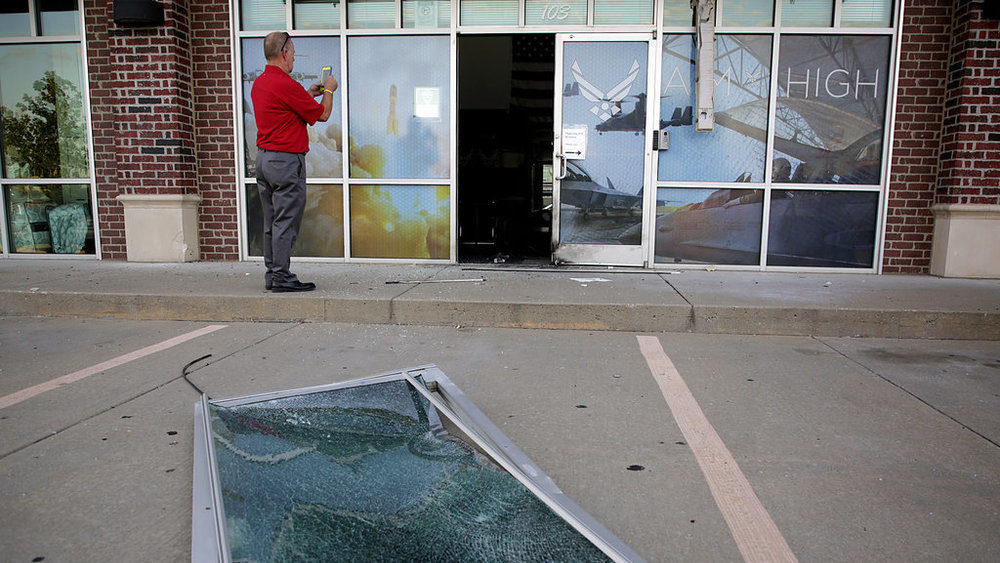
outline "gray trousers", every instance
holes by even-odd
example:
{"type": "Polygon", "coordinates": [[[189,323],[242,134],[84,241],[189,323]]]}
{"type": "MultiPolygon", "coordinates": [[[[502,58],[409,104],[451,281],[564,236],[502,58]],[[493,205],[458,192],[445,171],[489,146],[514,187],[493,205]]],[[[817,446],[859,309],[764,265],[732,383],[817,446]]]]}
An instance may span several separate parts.
{"type": "Polygon", "coordinates": [[[277,284],[291,283],[297,280],[297,276],[289,271],[291,252],[301,224],[306,202],[306,182],[305,159],[303,154],[260,150],[256,160],[256,173],[258,192],[263,211],[263,252],[266,268],[265,279],[277,284]]]}

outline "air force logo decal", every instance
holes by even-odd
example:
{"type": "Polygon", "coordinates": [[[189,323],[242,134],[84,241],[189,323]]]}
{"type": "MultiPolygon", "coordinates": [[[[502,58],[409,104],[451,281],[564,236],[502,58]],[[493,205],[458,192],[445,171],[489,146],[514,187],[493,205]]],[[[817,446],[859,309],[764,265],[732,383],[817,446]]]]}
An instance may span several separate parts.
{"type": "Polygon", "coordinates": [[[586,80],[583,76],[578,61],[574,61],[571,68],[574,79],[579,83],[582,96],[589,101],[596,104],[589,109],[594,114],[599,117],[602,121],[606,121],[621,112],[621,101],[626,97],[638,75],[640,68],[638,62],[634,60],[627,76],[620,82],[605,93],[586,80]]]}

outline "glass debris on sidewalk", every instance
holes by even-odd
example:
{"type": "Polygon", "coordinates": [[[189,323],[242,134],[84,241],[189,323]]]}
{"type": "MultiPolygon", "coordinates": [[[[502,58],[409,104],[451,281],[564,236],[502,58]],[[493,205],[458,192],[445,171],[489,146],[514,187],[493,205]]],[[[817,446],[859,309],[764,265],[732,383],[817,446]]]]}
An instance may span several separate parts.
{"type": "Polygon", "coordinates": [[[196,405],[196,424],[192,559],[201,561],[346,560],[443,560],[566,561],[640,560],[638,556],[568,498],[434,366],[423,366],[345,383],[223,400],[204,399],[196,405]]]}

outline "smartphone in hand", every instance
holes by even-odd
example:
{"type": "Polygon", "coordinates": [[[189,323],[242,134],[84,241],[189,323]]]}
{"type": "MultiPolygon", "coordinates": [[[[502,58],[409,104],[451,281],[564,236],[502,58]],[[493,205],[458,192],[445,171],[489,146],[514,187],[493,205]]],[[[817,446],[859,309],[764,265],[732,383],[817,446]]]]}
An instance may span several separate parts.
{"type": "Polygon", "coordinates": [[[332,66],[323,66],[321,72],[320,83],[324,85],[328,77],[330,77],[332,73],[332,66]]]}

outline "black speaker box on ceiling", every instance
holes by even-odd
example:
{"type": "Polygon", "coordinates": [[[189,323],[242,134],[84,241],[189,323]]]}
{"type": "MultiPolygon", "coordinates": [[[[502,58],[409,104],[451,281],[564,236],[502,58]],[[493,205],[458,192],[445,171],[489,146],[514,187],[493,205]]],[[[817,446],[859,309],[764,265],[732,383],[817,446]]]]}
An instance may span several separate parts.
{"type": "Polygon", "coordinates": [[[113,4],[114,10],[113,18],[115,22],[120,25],[139,26],[149,26],[162,25],[164,22],[164,11],[162,3],[152,0],[114,0],[113,4]]]}
{"type": "Polygon", "coordinates": [[[986,19],[1000,20],[1000,0],[984,0],[983,4],[984,16],[986,19]]]}

